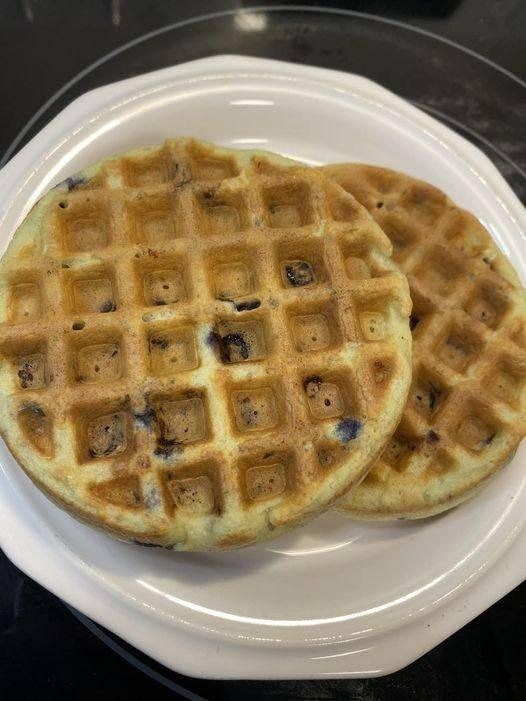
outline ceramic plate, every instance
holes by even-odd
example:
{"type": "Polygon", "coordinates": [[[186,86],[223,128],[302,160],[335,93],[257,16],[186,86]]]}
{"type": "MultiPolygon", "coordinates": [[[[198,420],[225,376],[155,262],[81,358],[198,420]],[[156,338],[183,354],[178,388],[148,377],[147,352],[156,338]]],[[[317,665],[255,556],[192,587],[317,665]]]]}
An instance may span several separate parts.
{"type": "MultiPolygon", "coordinates": [[[[475,499],[446,514],[423,522],[380,524],[356,523],[330,512],[303,529],[265,544],[229,553],[180,554],[119,543],[81,524],[55,507],[30,483],[2,443],[0,450],[0,544],[16,565],[73,606],[172,669],[193,676],[229,678],[289,678],[335,676],[372,676],[396,670],[425,652],[520,582],[526,573],[526,539],[523,528],[526,517],[526,444],[511,462],[475,499]]],[[[0,171],[0,246],[3,251],[13,231],[39,197],[55,183],[92,162],[136,146],[159,143],[167,136],[191,135],[233,147],[270,149],[312,164],[355,159],[399,169],[431,182],[478,216],[526,279],[526,215],[519,201],[487,158],[462,138],[375,83],[355,75],[259,59],[225,56],[195,61],[100,88],[79,98],[61,113],[0,171]]]]}

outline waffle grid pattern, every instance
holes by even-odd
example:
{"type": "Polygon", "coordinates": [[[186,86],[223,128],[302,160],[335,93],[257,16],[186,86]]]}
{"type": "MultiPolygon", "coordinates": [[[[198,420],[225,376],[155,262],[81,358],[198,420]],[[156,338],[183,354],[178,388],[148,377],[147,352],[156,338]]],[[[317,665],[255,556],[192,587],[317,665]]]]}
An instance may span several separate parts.
{"type": "MultiPolygon", "coordinates": [[[[7,378],[20,431],[38,452],[62,467],[64,480],[73,468],[86,496],[110,509],[111,521],[129,530],[122,512],[147,511],[152,525],[152,539],[168,518],[176,526],[170,537],[183,544],[202,537],[191,532],[193,520],[245,513],[249,509],[272,514],[271,529],[299,518],[310,490],[349,457],[349,436],[393,401],[387,390],[402,381],[403,364],[392,341],[408,308],[404,281],[388,264],[386,242],[378,228],[352,199],[312,171],[279,168],[263,159],[242,162],[228,151],[220,155],[193,141],[175,140],[162,147],[110,160],[103,168],[67,181],[53,200],[51,216],[43,215],[39,237],[42,245],[25,256],[19,249],[16,268],[5,271],[7,295],[1,349],[9,361],[7,378]]],[[[243,515],[221,539],[220,547],[243,543],[243,515]]],[[[364,456],[357,456],[353,473],[359,479],[367,465],[364,456]]]]}
{"type": "Polygon", "coordinates": [[[413,305],[410,323],[413,335],[413,381],[402,420],[381,458],[344,506],[355,514],[366,513],[406,516],[431,508],[437,511],[462,499],[509,458],[526,430],[526,338],[525,297],[515,273],[500,254],[486,231],[473,216],[457,208],[443,193],[428,185],[397,173],[367,166],[331,166],[324,172],[335,176],[337,181],[367,207],[393,243],[395,261],[408,278],[413,305]]]}

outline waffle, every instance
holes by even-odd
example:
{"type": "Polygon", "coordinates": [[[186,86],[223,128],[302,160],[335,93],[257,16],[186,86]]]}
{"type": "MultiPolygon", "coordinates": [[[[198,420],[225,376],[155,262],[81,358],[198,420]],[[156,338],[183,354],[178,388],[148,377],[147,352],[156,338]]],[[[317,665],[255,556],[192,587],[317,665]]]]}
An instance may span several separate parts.
{"type": "Polygon", "coordinates": [[[457,207],[439,190],[428,184],[390,170],[357,164],[327,166],[322,172],[332,177],[368,209],[393,243],[395,261],[408,277],[413,304],[410,324],[413,336],[413,381],[406,407],[399,427],[379,460],[362,483],[343,504],[342,512],[354,517],[369,518],[416,518],[439,513],[461,502],[473,493],[511,458],[526,429],[526,295],[513,268],[475,217],[457,207]]]}
{"type": "Polygon", "coordinates": [[[271,154],[223,149],[192,140],[178,139],[108,159],[67,180],[44,197],[19,227],[1,263],[0,328],[0,430],[13,454],[35,483],[64,508],[121,538],[182,549],[232,548],[279,534],[329,506],[365,474],[399,420],[410,383],[409,292],[405,278],[390,261],[390,242],[364,208],[322,174],[271,154]]]}

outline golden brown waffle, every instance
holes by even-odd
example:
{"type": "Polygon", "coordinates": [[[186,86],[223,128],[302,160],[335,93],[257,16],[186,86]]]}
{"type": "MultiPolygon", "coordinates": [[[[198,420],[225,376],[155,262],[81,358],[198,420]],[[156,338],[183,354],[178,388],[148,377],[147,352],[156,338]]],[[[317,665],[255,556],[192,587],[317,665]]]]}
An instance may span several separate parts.
{"type": "Polygon", "coordinates": [[[413,381],[403,418],[386,450],[360,486],[343,502],[343,512],[355,517],[368,518],[420,517],[438,513],[463,501],[509,460],[526,430],[526,296],[512,267],[475,217],[457,207],[441,191],[426,183],[387,169],[357,164],[341,164],[322,169],[369,210],[393,243],[395,260],[408,277],[413,303],[411,322],[413,337],[413,381]]]}
{"type": "Polygon", "coordinates": [[[321,174],[271,154],[223,149],[181,138],[107,160],[66,181],[41,200],[16,233],[1,263],[0,344],[2,355],[0,429],[14,455],[32,479],[56,501],[83,518],[119,536],[184,549],[236,547],[277,534],[327,507],[363,476],[397,424],[410,383],[409,293],[406,280],[389,260],[390,243],[363,207],[321,174]]]}

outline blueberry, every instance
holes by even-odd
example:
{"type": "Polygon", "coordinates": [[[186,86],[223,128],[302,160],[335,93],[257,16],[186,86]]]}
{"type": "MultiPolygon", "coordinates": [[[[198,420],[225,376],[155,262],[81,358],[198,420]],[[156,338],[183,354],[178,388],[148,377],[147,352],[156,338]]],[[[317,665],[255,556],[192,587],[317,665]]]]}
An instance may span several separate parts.
{"type": "Polygon", "coordinates": [[[235,303],[235,307],[238,312],[251,310],[256,309],[260,307],[261,303],[259,299],[249,300],[235,303]]]}
{"type": "Polygon", "coordinates": [[[337,436],[341,442],[346,443],[357,438],[362,428],[362,422],[353,418],[345,418],[340,420],[336,428],[336,432],[337,436]]]}
{"type": "Polygon", "coordinates": [[[305,261],[295,261],[285,266],[285,272],[288,282],[293,286],[304,286],[310,284],[314,281],[314,274],[311,265],[305,261]]]}
{"type": "Polygon", "coordinates": [[[103,313],[111,312],[116,310],[116,305],[114,301],[110,299],[108,300],[107,300],[100,306],[99,310],[102,314],[103,313]]]}
{"type": "Polygon", "coordinates": [[[67,187],[69,192],[71,192],[78,188],[84,185],[88,182],[86,178],[82,176],[77,174],[67,178],[64,182],[67,187]]]}
{"type": "Polygon", "coordinates": [[[151,407],[147,406],[143,412],[138,412],[134,413],[134,417],[137,422],[143,425],[146,429],[151,430],[153,423],[155,419],[155,413],[151,407]]]}
{"type": "Polygon", "coordinates": [[[239,355],[245,360],[249,358],[250,354],[250,347],[243,335],[240,333],[231,332],[223,336],[213,329],[208,336],[207,343],[218,350],[221,360],[226,363],[233,362],[234,357],[232,352],[234,347],[238,349],[239,355]]]}

